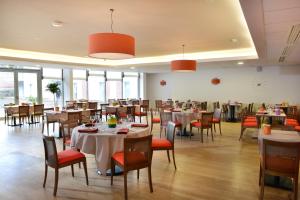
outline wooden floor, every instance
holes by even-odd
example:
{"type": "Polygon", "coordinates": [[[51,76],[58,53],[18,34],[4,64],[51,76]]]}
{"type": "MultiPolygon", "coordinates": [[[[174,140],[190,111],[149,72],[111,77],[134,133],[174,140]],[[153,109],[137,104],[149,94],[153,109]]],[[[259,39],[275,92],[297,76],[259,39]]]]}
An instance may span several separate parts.
{"type": "MultiPolygon", "coordinates": [[[[149,190],[146,171],[142,170],[139,181],[136,178],[136,172],[128,174],[128,185],[129,199],[153,199],[172,200],[183,199],[190,200],[194,199],[201,200],[227,200],[238,199],[249,200],[258,199],[259,192],[258,183],[259,162],[257,140],[250,138],[255,131],[245,131],[246,135],[240,143],[238,140],[240,128],[240,123],[223,123],[223,137],[217,133],[214,142],[205,136],[205,142],[201,144],[199,135],[195,134],[191,141],[187,138],[176,138],[175,145],[177,168],[176,172],[172,163],[168,164],[166,152],[155,152],[153,156],[153,169],[152,173],[154,192],[150,194],[149,190]]],[[[54,172],[50,169],[45,190],[42,185],[44,170],[44,152],[42,144],[41,125],[35,125],[20,127],[8,127],[1,122],[0,127],[0,199],[5,200],[66,199],[98,199],[123,199],[123,177],[119,176],[115,178],[114,186],[110,186],[110,177],[98,176],[93,155],[88,155],[88,169],[90,185],[86,187],[83,169],[75,168],[75,178],[72,178],[70,168],[61,169],[60,173],[57,197],[52,197],[54,178],[54,172]]],[[[274,200],[288,199],[288,191],[267,187],[265,191],[265,199],[274,200]]],[[[58,150],[62,149],[61,140],[57,140],[58,150]]],[[[156,127],[154,133],[158,135],[156,127]]]]}

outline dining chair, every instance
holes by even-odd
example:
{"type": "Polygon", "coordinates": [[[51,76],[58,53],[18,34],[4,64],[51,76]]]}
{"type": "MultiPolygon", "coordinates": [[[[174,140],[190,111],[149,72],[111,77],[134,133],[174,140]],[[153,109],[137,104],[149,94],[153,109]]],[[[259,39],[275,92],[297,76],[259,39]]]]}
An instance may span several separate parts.
{"type": "Polygon", "coordinates": [[[259,128],[259,124],[257,119],[256,116],[251,115],[248,113],[249,109],[248,108],[244,108],[241,112],[241,130],[239,139],[240,141],[242,137],[244,132],[247,128],[254,128],[258,129],[259,128]]]}
{"type": "Polygon", "coordinates": [[[128,115],[127,117],[127,107],[121,106],[123,107],[118,107],[117,109],[117,113],[116,114],[118,119],[127,119],[128,115]]]}
{"type": "Polygon", "coordinates": [[[173,161],[173,165],[174,163],[175,171],[177,169],[175,160],[174,143],[175,134],[176,124],[173,122],[168,122],[166,130],[166,138],[153,138],[152,141],[152,151],[159,151],[163,150],[167,151],[167,155],[169,163],[170,163],[170,158],[169,151],[172,151],[173,161]]]}
{"type": "Polygon", "coordinates": [[[90,114],[91,118],[96,119],[98,119],[98,117],[100,114],[98,108],[98,103],[96,102],[88,102],[87,105],[88,105],[87,108],[90,109],[90,114]]]}
{"type": "Polygon", "coordinates": [[[160,113],[160,137],[161,139],[161,134],[163,130],[165,131],[165,135],[166,135],[166,131],[168,123],[169,121],[170,123],[170,121],[175,123],[175,127],[179,129],[181,132],[182,130],[182,124],[179,122],[174,122],[172,119],[172,112],[168,112],[162,111],[160,113]]]}
{"type": "Polygon", "coordinates": [[[207,101],[203,102],[200,103],[201,107],[201,111],[202,110],[206,111],[207,109],[207,101]]]}
{"type": "Polygon", "coordinates": [[[36,119],[37,117],[39,122],[40,122],[40,118],[41,116],[43,121],[44,119],[44,104],[35,104],[37,105],[33,105],[33,111],[32,115],[34,123],[38,121],[36,119]]]}
{"type": "Polygon", "coordinates": [[[149,105],[140,105],[137,107],[138,111],[135,110],[134,117],[134,121],[135,119],[135,117],[139,117],[140,121],[141,124],[142,118],[142,117],[146,117],[146,121],[148,122],[148,113],[149,105]]]}
{"type": "Polygon", "coordinates": [[[110,115],[117,115],[117,107],[107,106],[105,112],[105,118],[107,122],[107,116],[110,115]]]}
{"type": "MultiPolygon", "coordinates": [[[[201,129],[201,141],[203,144],[203,130],[206,129],[207,131],[207,137],[210,129],[211,131],[212,142],[213,140],[214,142],[214,137],[212,128],[213,118],[213,112],[203,112],[201,116],[201,118],[194,122],[191,122],[190,125],[190,132],[192,133],[192,128],[197,128],[199,133],[201,129]]],[[[191,136],[192,134],[190,134],[190,138],[191,140],[191,136]]]]}
{"type": "Polygon", "coordinates": [[[218,100],[217,102],[213,102],[213,110],[221,108],[220,107],[219,101],[218,100]]]}
{"type": "Polygon", "coordinates": [[[132,138],[124,138],[124,150],[121,152],[117,152],[112,155],[111,160],[111,185],[113,185],[113,178],[115,170],[115,165],[116,165],[123,169],[124,181],[124,196],[125,200],[129,199],[128,198],[127,187],[127,173],[133,170],[137,170],[137,177],[139,180],[139,170],[144,168],[148,168],[148,178],[150,190],[151,194],[153,192],[152,181],[151,171],[152,155],[152,135],[148,135],[148,136],[132,138]]]}
{"type": "Polygon", "coordinates": [[[51,167],[55,169],[55,179],[53,195],[56,196],[57,192],[58,181],[59,175],[59,169],[64,167],[71,166],[72,177],[73,176],[74,178],[74,170],[73,165],[79,163],[83,163],[86,180],[86,184],[88,185],[89,184],[88,179],[87,167],[86,162],[86,158],[84,154],[77,151],[71,149],[58,152],[57,151],[56,145],[54,137],[44,136],[43,135],[43,140],[45,155],[45,172],[43,186],[44,188],[46,183],[47,177],[48,167],[51,167]]]}
{"type": "Polygon", "coordinates": [[[222,110],[220,108],[216,108],[214,111],[213,118],[213,122],[212,120],[214,129],[215,133],[216,131],[216,124],[220,125],[219,126],[219,130],[221,136],[222,135],[221,128],[221,118],[222,110]]]}
{"type": "Polygon", "coordinates": [[[79,125],[78,121],[77,120],[73,120],[61,121],[60,119],[59,124],[59,125],[61,132],[61,133],[63,140],[63,150],[67,149],[66,148],[66,146],[70,146],[71,142],[71,140],[72,130],[79,125]]]}
{"type": "Polygon", "coordinates": [[[154,117],[153,109],[151,107],[150,111],[151,121],[151,126],[150,133],[152,133],[154,123],[155,124],[160,124],[160,118],[158,117],[154,117]]]}
{"type": "Polygon", "coordinates": [[[155,108],[157,112],[161,112],[160,111],[162,107],[162,100],[155,100],[155,108]]]}
{"type": "Polygon", "coordinates": [[[228,115],[229,109],[228,108],[228,104],[222,104],[223,119],[225,121],[229,120],[228,119],[228,115]]]}
{"type": "Polygon", "coordinates": [[[260,184],[260,200],[263,200],[264,196],[265,176],[266,175],[285,177],[292,179],[293,189],[293,199],[296,200],[298,199],[298,183],[299,169],[300,147],[300,142],[285,142],[275,141],[263,139],[262,143],[262,155],[260,161],[259,186],[260,184]]]}
{"type": "Polygon", "coordinates": [[[27,124],[29,122],[29,118],[30,114],[29,111],[30,107],[27,105],[22,105],[18,107],[18,113],[14,113],[12,116],[12,117],[20,119],[19,120],[19,126],[23,125],[25,123],[25,119],[27,120],[27,124]]]}

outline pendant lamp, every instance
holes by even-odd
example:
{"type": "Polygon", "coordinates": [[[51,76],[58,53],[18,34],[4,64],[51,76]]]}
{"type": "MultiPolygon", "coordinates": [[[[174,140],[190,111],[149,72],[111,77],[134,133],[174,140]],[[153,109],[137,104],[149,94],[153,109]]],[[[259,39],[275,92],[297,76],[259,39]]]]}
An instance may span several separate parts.
{"type": "Polygon", "coordinates": [[[171,61],[171,70],[174,72],[192,72],[196,71],[196,67],[197,63],[195,60],[190,60],[184,59],[184,49],[185,45],[184,44],[182,45],[183,49],[183,59],[181,60],[177,60],[171,61]]]}
{"type": "Polygon", "coordinates": [[[113,17],[112,17],[114,9],[110,9],[111,15],[111,33],[95,33],[90,35],[89,38],[89,57],[97,58],[114,60],[121,59],[126,59],[131,58],[135,56],[135,38],[129,35],[118,33],[114,33],[113,30],[113,17]]]}

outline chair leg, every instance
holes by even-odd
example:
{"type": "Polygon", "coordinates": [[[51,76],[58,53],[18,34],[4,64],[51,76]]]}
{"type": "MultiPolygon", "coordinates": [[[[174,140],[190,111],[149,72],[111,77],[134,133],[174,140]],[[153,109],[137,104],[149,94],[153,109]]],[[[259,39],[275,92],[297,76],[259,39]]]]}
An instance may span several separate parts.
{"type": "Polygon", "coordinates": [[[175,153],[174,149],[172,149],[173,163],[176,171],[176,168],[177,170],[175,159],[175,153]]]}
{"type": "Polygon", "coordinates": [[[140,170],[138,168],[137,171],[137,179],[139,179],[140,170]]]}
{"type": "Polygon", "coordinates": [[[293,191],[294,195],[293,200],[298,200],[298,177],[296,176],[297,177],[293,177],[293,191]]]}
{"type": "Polygon", "coordinates": [[[128,200],[127,187],[127,172],[124,172],[124,196],[125,200],[128,200]]]}
{"type": "Polygon", "coordinates": [[[86,184],[89,185],[88,176],[87,167],[86,160],[84,160],[83,163],[84,169],[86,180],[86,184]]]}
{"type": "Polygon", "coordinates": [[[53,195],[56,196],[57,192],[58,181],[59,175],[59,171],[57,167],[55,170],[55,177],[54,190],[53,195]]]}
{"type": "Polygon", "coordinates": [[[148,178],[150,190],[151,194],[153,192],[152,179],[151,169],[151,165],[149,166],[148,167],[148,178]]]}
{"type": "Polygon", "coordinates": [[[264,196],[264,174],[262,174],[261,179],[260,192],[260,200],[263,200],[264,196]]]}
{"type": "Polygon", "coordinates": [[[115,170],[115,166],[114,161],[111,157],[111,185],[113,185],[113,178],[115,170]]]}
{"type": "Polygon", "coordinates": [[[45,162],[45,171],[44,178],[43,187],[45,187],[46,182],[47,178],[48,166],[45,162]]]}
{"type": "MultiPolygon", "coordinates": [[[[203,144],[203,129],[201,129],[201,141],[203,144]]],[[[198,130],[199,132],[199,129],[198,130]]]]}
{"type": "Polygon", "coordinates": [[[261,184],[261,167],[260,165],[259,178],[259,187],[261,184]]]}
{"type": "Polygon", "coordinates": [[[214,132],[216,132],[216,125],[217,124],[213,123],[214,128],[214,132]]]}
{"type": "Polygon", "coordinates": [[[243,135],[243,133],[245,129],[243,128],[241,128],[241,131],[239,140],[241,140],[241,139],[243,135]]]}
{"type": "Polygon", "coordinates": [[[151,135],[153,128],[153,122],[151,122],[151,126],[150,133],[151,135]]]}
{"type": "Polygon", "coordinates": [[[160,130],[160,139],[161,137],[162,129],[163,129],[161,125],[160,130]]]}
{"type": "Polygon", "coordinates": [[[169,150],[167,150],[167,155],[169,163],[170,163],[170,159],[169,150]]]}
{"type": "Polygon", "coordinates": [[[214,137],[213,128],[209,129],[211,130],[211,133],[212,141],[214,141],[214,137]]]}
{"type": "Polygon", "coordinates": [[[42,135],[44,132],[44,121],[42,124],[42,135]]]}
{"type": "Polygon", "coordinates": [[[72,177],[74,177],[74,168],[72,163],[71,167],[72,177]]]}
{"type": "Polygon", "coordinates": [[[219,123],[219,127],[220,135],[222,135],[221,128],[221,123],[219,123]]]}

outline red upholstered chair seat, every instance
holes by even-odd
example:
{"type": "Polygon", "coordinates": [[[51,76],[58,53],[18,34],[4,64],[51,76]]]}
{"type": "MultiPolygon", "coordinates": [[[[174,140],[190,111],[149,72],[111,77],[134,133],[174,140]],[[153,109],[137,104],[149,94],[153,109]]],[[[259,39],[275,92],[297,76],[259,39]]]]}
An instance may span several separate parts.
{"type": "Polygon", "coordinates": [[[153,118],[152,121],[152,123],[160,123],[160,118],[153,118]]]}
{"type": "Polygon", "coordinates": [[[295,119],[286,119],[285,124],[287,126],[299,126],[299,124],[297,120],[295,119]]]}
{"type": "Polygon", "coordinates": [[[294,127],[295,131],[296,131],[300,132],[300,126],[296,126],[294,127]]]}
{"type": "Polygon", "coordinates": [[[257,125],[257,122],[243,122],[242,126],[243,124],[243,127],[257,127],[258,123],[257,125]]]}
{"type": "Polygon", "coordinates": [[[181,127],[182,126],[181,122],[175,121],[174,124],[175,122],[175,127],[181,127]]]}
{"type": "Polygon", "coordinates": [[[71,139],[67,139],[65,142],[66,145],[70,145],[71,143],[71,139]]]}
{"type": "Polygon", "coordinates": [[[59,164],[61,164],[71,161],[76,160],[82,158],[86,157],[85,156],[84,154],[74,150],[70,149],[71,150],[60,151],[62,152],[57,153],[58,161],[59,164]]]}
{"type": "Polygon", "coordinates": [[[256,118],[247,118],[243,121],[246,122],[257,122],[256,118]]]}
{"type": "Polygon", "coordinates": [[[220,121],[220,119],[218,118],[213,118],[213,121],[211,122],[215,123],[219,123],[220,121]]]}
{"type": "Polygon", "coordinates": [[[127,114],[125,113],[119,113],[119,117],[124,118],[128,117],[127,116],[127,114]]]}
{"type": "Polygon", "coordinates": [[[252,119],[256,119],[256,117],[254,116],[248,116],[245,118],[252,119]]]}
{"type": "Polygon", "coordinates": [[[144,112],[135,112],[135,115],[138,116],[146,116],[148,114],[144,112]]]}
{"type": "Polygon", "coordinates": [[[195,121],[197,122],[193,122],[192,121],[191,126],[196,127],[201,127],[201,122],[195,121]]]}
{"type": "MultiPolygon", "coordinates": [[[[129,165],[133,165],[141,163],[143,163],[147,162],[146,158],[145,157],[142,153],[138,152],[130,152],[126,155],[128,156],[127,159],[127,164],[129,165]]],[[[122,165],[124,165],[124,152],[118,152],[116,153],[112,156],[114,160],[115,160],[122,165]]]]}
{"type": "Polygon", "coordinates": [[[152,141],[152,149],[165,149],[172,148],[172,145],[170,141],[166,139],[153,138],[152,141]]]}

